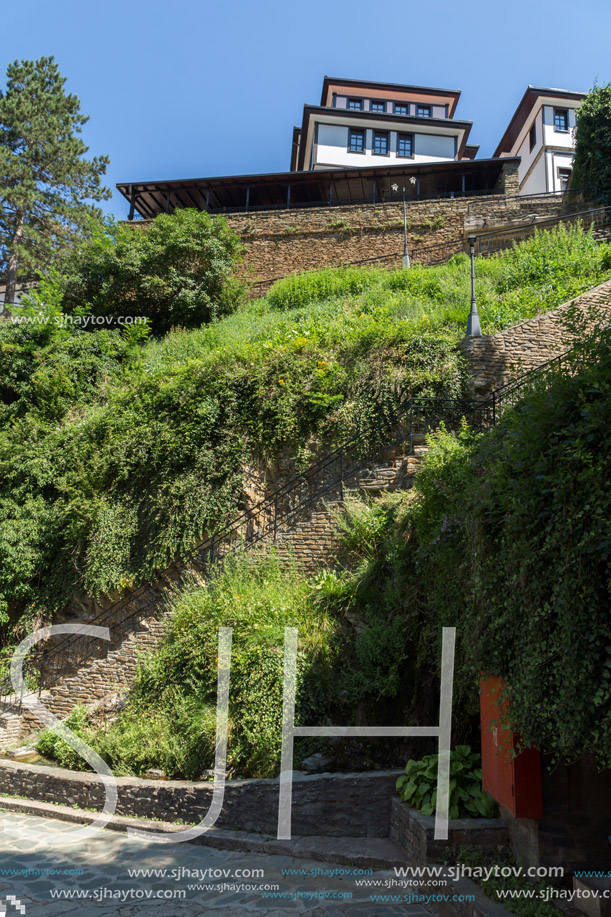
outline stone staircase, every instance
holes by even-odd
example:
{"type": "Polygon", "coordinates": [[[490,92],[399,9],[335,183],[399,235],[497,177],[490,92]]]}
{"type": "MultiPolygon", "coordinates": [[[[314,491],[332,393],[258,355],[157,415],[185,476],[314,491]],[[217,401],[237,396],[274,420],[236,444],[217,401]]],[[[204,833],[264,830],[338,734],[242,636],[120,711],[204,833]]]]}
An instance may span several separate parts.
{"type": "MultiPolygon", "coordinates": [[[[106,655],[91,659],[71,674],[59,678],[56,684],[39,692],[40,701],[55,715],[63,720],[78,703],[93,708],[112,695],[125,693],[136,676],[140,657],[154,650],[162,640],[170,611],[159,613],[159,609],[165,607],[168,593],[185,573],[191,574],[198,565],[179,565],[170,577],[164,578],[165,590],[157,581],[139,597],[138,602],[143,609],[142,616],[133,620],[129,629],[117,634],[116,641],[106,655]]],[[[384,460],[366,463],[346,485],[342,494],[331,493],[329,499],[320,499],[291,518],[290,523],[278,529],[275,539],[262,542],[252,553],[265,552],[271,547],[280,559],[291,559],[303,570],[310,573],[329,565],[330,559],[337,556],[341,544],[333,523],[333,515],[342,504],[346,493],[366,494],[371,497],[390,491],[409,488],[426,452],[424,437],[414,437],[413,453],[409,453],[407,444],[388,450],[384,460]]],[[[26,735],[41,728],[41,723],[24,705],[19,713],[14,710],[3,714],[0,706],[0,751],[16,744],[26,735]]],[[[104,652],[101,640],[100,653],[104,652]]]]}
{"type": "MultiPolygon", "coordinates": [[[[40,700],[52,713],[63,720],[78,703],[93,708],[110,695],[124,693],[135,678],[138,669],[139,657],[154,650],[163,638],[169,612],[158,618],[154,617],[138,621],[134,631],[104,657],[91,660],[71,676],[61,679],[59,683],[40,692],[40,700]]],[[[40,729],[40,723],[32,712],[23,706],[20,719],[22,732],[40,729]]]]}

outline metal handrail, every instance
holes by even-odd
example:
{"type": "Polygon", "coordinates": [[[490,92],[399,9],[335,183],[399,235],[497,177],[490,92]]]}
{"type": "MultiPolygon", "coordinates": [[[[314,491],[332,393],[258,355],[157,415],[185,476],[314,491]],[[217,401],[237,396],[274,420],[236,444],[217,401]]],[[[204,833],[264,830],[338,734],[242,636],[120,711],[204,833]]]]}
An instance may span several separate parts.
{"type": "MultiPolygon", "coordinates": [[[[564,199],[575,197],[590,195],[595,200],[599,190],[597,185],[581,187],[580,188],[541,192],[529,194],[503,195],[498,195],[491,199],[494,204],[499,201],[504,203],[514,201],[521,203],[526,203],[531,200],[551,199],[555,199],[559,198],[564,199]]],[[[467,215],[471,215],[472,212],[471,208],[477,205],[469,202],[467,210],[467,215]]],[[[485,202],[478,202],[478,207],[485,202]]]]}
{"type": "MultiPolygon", "coordinates": [[[[159,600],[153,589],[160,580],[172,580],[171,574],[190,562],[197,562],[205,571],[217,566],[229,556],[255,545],[268,538],[277,541],[281,528],[297,514],[336,492],[343,498],[344,489],[361,470],[388,451],[408,441],[411,453],[414,447],[414,437],[425,433],[443,422],[450,428],[458,424],[462,416],[469,416],[476,427],[493,423],[490,400],[412,397],[403,402],[392,417],[385,418],[370,430],[345,442],[278,488],[269,496],[238,516],[159,573],[155,580],[148,581],[97,614],[87,625],[105,625],[111,629],[111,640],[106,646],[106,653],[111,649],[119,633],[135,618],[144,619],[150,609],[157,606],[159,600]],[[150,599],[119,620],[119,613],[150,589],[152,593],[150,599]]],[[[64,638],[53,646],[29,657],[24,668],[31,690],[41,690],[56,683],[86,661],[100,656],[99,642],[77,633],[64,638]]],[[[0,685],[0,716],[20,707],[22,698],[12,693],[11,681],[7,678],[0,685]]]]}
{"type": "MultiPolygon", "coordinates": [[[[602,205],[560,216],[546,217],[504,229],[491,230],[477,234],[478,242],[476,254],[483,255],[487,253],[483,250],[487,243],[496,240],[508,240],[507,248],[516,241],[516,237],[535,229],[550,227],[572,221],[584,220],[590,216],[604,216],[606,223],[611,216],[611,207],[602,205]]],[[[451,240],[427,245],[420,244],[410,247],[410,256],[413,261],[420,261],[423,255],[445,249],[446,254],[435,260],[428,259],[426,263],[430,265],[442,263],[462,251],[467,251],[468,246],[464,237],[458,237],[451,240]]],[[[340,263],[334,267],[354,267],[388,261],[395,261],[397,269],[403,268],[403,251],[369,258],[340,263]]],[[[275,283],[288,277],[295,276],[303,272],[294,273],[265,280],[256,281],[253,286],[255,299],[275,283]]],[[[503,250],[500,246],[497,251],[503,250]]]]}

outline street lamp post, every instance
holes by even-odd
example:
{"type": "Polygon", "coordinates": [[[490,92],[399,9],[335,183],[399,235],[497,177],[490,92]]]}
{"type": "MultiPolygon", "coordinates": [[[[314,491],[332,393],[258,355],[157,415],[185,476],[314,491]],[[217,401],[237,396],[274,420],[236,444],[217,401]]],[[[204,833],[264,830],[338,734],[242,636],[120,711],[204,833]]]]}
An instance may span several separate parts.
{"type": "Polygon", "coordinates": [[[471,302],[470,311],[467,324],[466,332],[466,336],[482,336],[481,329],[475,294],[475,249],[476,235],[469,235],[468,240],[470,248],[471,274],[471,302]]]}
{"type": "MultiPolygon", "coordinates": [[[[403,210],[404,232],[404,241],[403,264],[404,268],[410,268],[410,260],[408,248],[407,222],[406,207],[406,190],[404,185],[402,189],[403,199],[403,210]]],[[[391,187],[395,194],[399,189],[399,186],[394,183],[391,187]]]]}

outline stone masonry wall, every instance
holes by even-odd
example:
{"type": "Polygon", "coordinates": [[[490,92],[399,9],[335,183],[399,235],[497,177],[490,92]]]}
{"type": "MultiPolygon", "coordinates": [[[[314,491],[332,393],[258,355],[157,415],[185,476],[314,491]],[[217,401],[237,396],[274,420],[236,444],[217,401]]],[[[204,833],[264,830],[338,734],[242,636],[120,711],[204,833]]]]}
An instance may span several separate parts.
{"type": "Polygon", "coordinates": [[[465,338],[461,343],[461,349],[468,362],[472,396],[481,397],[570,348],[574,340],[564,324],[567,314],[574,304],[583,317],[585,329],[593,320],[596,313],[604,314],[611,310],[611,279],[550,312],[506,329],[492,336],[483,336],[479,338],[465,338]]]}
{"type": "MultiPolygon", "coordinates": [[[[245,246],[244,270],[255,280],[266,281],[296,272],[396,254],[403,251],[403,207],[401,202],[231,214],[225,218],[240,236],[245,246]]],[[[531,215],[550,216],[562,213],[564,204],[561,198],[528,201],[527,213],[512,184],[513,175],[509,175],[506,180],[508,197],[496,195],[492,206],[490,197],[461,197],[409,202],[407,209],[409,247],[416,260],[420,260],[417,249],[431,245],[438,245],[461,238],[469,231],[468,218],[480,210],[491,213],[486,227],[531,215]]]]}
{"type": "MultiPolygon", "coordinates": [[[[135,631],[105,657],[91,660],[71,676],[64,678],[57,684],[41,692],[40,699],[50,711],[60,718],[65,718],[76,704],[93,705],[110,694],[124,692],[134,679],[137,673],[139,657],[153,650],[160,643],[164,632],[167,615],[157,619],[152,617],[138,622],[135,626],[135,631]]],[[[41,729],[41,723],[31,711],[22,709],[23,731],[41,729]]]]}
{"type": "MultiPolygon", "coordinates": [[[[285,531],[280,531],[273,545],[274,555],[287,560],[291,557],[299,568],[309,573],[346,562],[347,558],[341,554],[341,541],[333,522],[333,517],[343,506],[339,489],[335,488],[326,499],[321,501],[312,509],[306,509],[295,517],[285,531]]],[[[383,493],[411,487],[413,477],[422,461],[426,450],[426,446],[416,446],[413,454],[405,454],[406,450],[398,448],[388,454],[386,460],[372,463],[346,482],[343,497],[352,493],[373,496],[383,493]]]]}
{"type": "MultiPolygon", "coordinates": [[[[293,775],[292,835],[385,837],[389,835],[391,799],[395,792],[395,782],[401,771],[389,770],[349,774],[293,775]]],[[[118,793],[116,814],[173,822],[198,823],[207,813],[211,804],[213,783],[170,780],[161,781],[119,776],[116,780],[118,793]]],[[[24,796],[30,799],[101,810],[105,798],[104,787],[97,775],[2,760],[0,764],[0,794],[24,796]]],[[[222,808],[216,827],[275,835],[277,829],[279,782],[277,778],[259,779],[227,780],[222,808]]]]}
{"type": "Polygon", "coordinates": [[[400,844],[407,852],[407,863],[411,866],[424,866],[432,860],[440,859],[449,846],[477,846],[488,850],[508,845],[509,837],[507,826],[502,819],[472,818],[450,819],[448,823],[448,841],[435,841],[435,817],[422,815],[414,809],[409,808],[397,797],[393,797],[391,804],[390,836],[400,844]]]}
{"type": "MultiPolygon", "coordinates": [[[[320,268],[396,254],[403,251],[403,203],[374,204],[227,215],[227,221],[239,234],[245,246],[244,268],[254,280],[271,280],[299,271],[320,268]]],[[[408,210],[408,240],[410,246],[436,244],[462,238],[468,198],[410,203],[408,210]]]]}

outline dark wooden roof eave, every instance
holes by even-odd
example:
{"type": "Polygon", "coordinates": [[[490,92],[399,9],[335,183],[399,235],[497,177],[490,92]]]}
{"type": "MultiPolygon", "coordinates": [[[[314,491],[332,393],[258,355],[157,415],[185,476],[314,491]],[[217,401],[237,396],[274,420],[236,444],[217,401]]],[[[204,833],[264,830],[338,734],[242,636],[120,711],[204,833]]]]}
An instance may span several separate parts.
{"type": "Polygon", "coordinates": [[[503,158],[447,161],[428,163],[418,163],[406,162],[395,165],[375,166],[357,169],[336,169],[205,178],[197,179],[128,183],[117,184],[117,188],[129,203],[133,192],[135,208],[143,217],[150,218],[164,211],[169,194],[172,201],[172,209],[176,206],[193,206],[204,209],[207,197],[212,209],[239,208],[244,205],[247,188],[266,197],[262,203],[272,206],[281,204],[286,197],[288,185],[298,193],[300,187],[310,201],[323,201],[321,189],[330,183],[347,182],[349,187],[351,183],[405,174],[420,175],[455,172],[461,174],[493,172],[500,171],[505,163],[519,160],[516,156],[503,158]]]}
{"type": "Polygon", "coordinates": [[[455,109],[459,98],[461,94],[461,90],[453,90],[404,84],[399,84],[388,82],[381,82],[342,78],[338,78],[325,75],[323,82],[323,86],[321,96],[321,106],[325,105],[326,100],[328,93],[328,88],[331,83],[343,84],[347,86],[353,86],[356,88],[369,88],[392,91],[403,91],[409,93],[428,93],[432,95],[445,96],[449,96],[454,98],[452,113],[455,109]]]}

